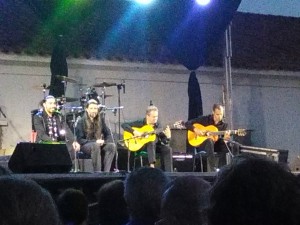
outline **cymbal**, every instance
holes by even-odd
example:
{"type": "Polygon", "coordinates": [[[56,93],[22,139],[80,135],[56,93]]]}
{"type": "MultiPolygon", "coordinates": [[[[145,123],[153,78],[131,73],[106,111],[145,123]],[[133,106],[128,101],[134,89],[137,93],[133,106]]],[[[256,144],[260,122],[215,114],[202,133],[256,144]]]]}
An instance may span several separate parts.
{"type": "Polygon", "coordinates": [[[63,97],[57,97],[56,100],[58,101],[67,102],[71,102],[78,101],[78,98],[67,97],[61,96],[63,97]]]}
{"type": "Polygon", "coordinates": [[[108,83],[110,82],[105,82],[101,83],[93,85],[93,87],[104,87],[117,86],[117,84],[115,83],[110,83],[112,82],[108,83]]]}
{"type": "Polygon", "coordinates": [[[84,86],[88,86],[88,84],[86,84],[78,83],[77,85],[81,87],[84,86]]]}
{"type": "Polygon", "coordinates": [[[62,81],[64,81],[72,83],[79,83],[74,79],[70,78],[66,76],[56,75],[55,77],[62,81]]]}

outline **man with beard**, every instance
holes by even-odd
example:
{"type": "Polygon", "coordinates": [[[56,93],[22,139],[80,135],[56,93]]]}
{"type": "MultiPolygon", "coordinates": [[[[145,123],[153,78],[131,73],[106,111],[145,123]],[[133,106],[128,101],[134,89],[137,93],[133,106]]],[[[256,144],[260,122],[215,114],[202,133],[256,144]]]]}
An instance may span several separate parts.
{"type": "Polygon", "coordinates": [[[116,146],[113,142],[111,132],[106,125],[103,117],[99,112],[98,101],[92,99],[87,102],[85,109],[85,113],[82,118],[78,120],[76,125],[75,132],[77,140],[81,147],[81,151],[91,156],[92,161],[95,173],[97,171],[102,171],[101,151],[102,149],[105,153],[103,161],[104,167],[104,172],[110,172],[112,162],[116,152],[116,146]]]}
{"type": "Polygon", "coordinates": [[[57,105],[55,97],[49,94],[42,102],[43,110],[34,115],[33,121],[34,123],[34,128],[37,134],[36,141],[37,143],[46,142],[65,142],[67,146],[71,159],[74,160],[75,156],[75,151],[79,150],[80,146],[74,139],[73,135],[70,129],[63,120],[61,113],[57,111],[57,105]]]}

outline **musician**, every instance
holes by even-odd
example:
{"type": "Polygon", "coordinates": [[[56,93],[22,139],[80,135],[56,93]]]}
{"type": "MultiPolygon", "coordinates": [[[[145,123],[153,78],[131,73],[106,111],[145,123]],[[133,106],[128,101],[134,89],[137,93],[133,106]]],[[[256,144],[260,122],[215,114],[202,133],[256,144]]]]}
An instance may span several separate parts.
{"type": "Polygon", "coordinates": [[[105,153],[103,161],[104,167],[104,172],[109,172],[111,168],[112,161],[116,153],[116,146],[113,141],[110,129],[106,125],[104,118],[99,111],[98,103],[95,99],[90,99],[87,103],[85,108],[85,112],[83,116],[78,120],[75,129],[75,133],[78,141],[81,146],[81,151],[91,156],[94,169],[95,172],[99,172],[102,171],[101,151],[102,149],[105,153]]]}
{"type": "Polygon", "coordinates": [[[224,140],[230,140],[230,132],[226,132],[227,124],[223,122],[224,109],[222,105],[218,104],[214,104],[212,108],[212,114],[210,115],[203,116],[187,121],[185,125],[187,129],[194,132],[198,136],[206,136],[210,133],[206,130],[202,130],[194,126],[194,124],[200,124],[205,127],[211,125],[215,126],[219,131],[226,131],[224,137],[218,139],[215,143],[211,138],[207,138],[203,143],[199,145],[199,149],[204,150],[207,154],[207,171],[212,172],[217,171],[217,169],[215,161],[214,152],[220,153],[219,164],[218,166],[220,167],[226,164],[226,154],[228,151],[226,146],[224,140]]]}
{"type": "MultiPolygon", "coordinates": [[[[169,172],[173,172],[172,159],[172,150],[169,144],[171,136],[171,131],[168,125],[165,130],[157,133],[156,135],[156,139],[145,144],[146,150],[147,148],[149,166],[154,168],[156,160],[156,152],[161,154],[161,165],[163,170],[169,172]]],[[[145,118],[143,119],[131,122],[125,123],[121,125],[124,130],[131,133],[136,137],[142,137],[145,133],[133,129],[133,127],[141,128],[146,125],[150,125],[156,130],[161,129],[161,125],[158,121],[158,108],[152,105],[147,108],[145,118]]]]}
{"type": "Polygon", "coordinates": [[[51,95],[47,95],[42,102],[42,110],[35,114],[33,118],[34,128],[37,134],[36,138],[36,142],[40,143],[41,142],[59,142],[61,141],[66,143],[71,159],[74,160],[75,156],[75,151],[79,150],[80,146],[74,139],[73,135],[70,129],[64,122],[63,117],[59,111],[57,111],[57,105],[55,97],[51,95]]]}

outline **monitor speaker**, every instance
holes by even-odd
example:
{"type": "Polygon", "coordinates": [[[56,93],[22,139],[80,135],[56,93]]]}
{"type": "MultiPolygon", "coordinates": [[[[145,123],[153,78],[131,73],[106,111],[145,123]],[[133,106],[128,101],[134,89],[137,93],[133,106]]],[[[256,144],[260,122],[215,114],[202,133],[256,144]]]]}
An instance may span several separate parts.
{"type": "Polygon", "coordinates": [[[48,144],[34,143],[22,142],[18,143],[8,163],[8,166],[11,171],[15,173],[65,173],[71,171],[72,163],[66,144],[48,144]]]}
{"type": "Polygon", "coordinates": [[[187,134],[187,130],[185,129],[171,129],[171,133],[172,135],[170,143],[171,148],[172,146],[172,151],[175,152],[182,153],[186,153],[187,134]]]}

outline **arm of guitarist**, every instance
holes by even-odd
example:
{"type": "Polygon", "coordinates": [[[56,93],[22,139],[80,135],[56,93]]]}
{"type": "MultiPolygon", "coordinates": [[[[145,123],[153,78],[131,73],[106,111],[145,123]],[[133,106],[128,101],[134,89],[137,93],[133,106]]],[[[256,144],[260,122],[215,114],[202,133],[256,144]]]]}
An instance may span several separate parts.
{"type": "Polygon", "coordinates": [[[199,118],[194,118],[196,119],[193,119],[189,121],[188,120],[185,124],[185,127],[189,130],[194,132],[197,136],[204,136],[208,133],[206,131],[198,129],[199,128],[194,127],[194,124],[197,123],[201,124],[201,121],[199,121],[199,118]]]}
{"type": "Polygon", "coordinates": [[[131,133],[135,136],[138,137],[140,137],[144,134],[138,131],[133,129],[132,127],[140,127],[144,126],[144,125],[143,121],[137,120],[139,121],[128,122],[122,123],[121,126],[123,129],[123,130],[131,133]]]}
{"type": "MultiPolygon", "coordinates": [[[[162,132],[158,133],[158,135],[160,142],[164,145],[168,145],[170,143],[171,135],[171,130],[169,126],[167,126],[162,132]]],[[[158,126],[160,126],[157,128],[161,129],[160,123],[158,126]]]]}

